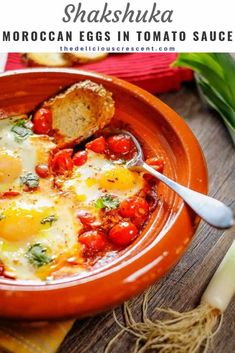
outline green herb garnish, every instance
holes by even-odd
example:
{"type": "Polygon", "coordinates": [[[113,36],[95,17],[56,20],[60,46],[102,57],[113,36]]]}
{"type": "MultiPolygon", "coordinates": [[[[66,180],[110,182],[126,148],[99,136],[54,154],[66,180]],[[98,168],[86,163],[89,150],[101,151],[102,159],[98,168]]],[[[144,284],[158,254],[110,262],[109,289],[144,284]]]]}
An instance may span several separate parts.
{"type": "Polygon", "coordinates": [[[117,209],[120,203],[119,199],[116,197],[112,195],[106,194],[96,200],[95,205],[96,208],[101,209],[105,208],[108,211],[113,209],[117,209]]]}
{"type": "Polygon", "coordinates": [[[34,189],[38,187],[39,185],[39,177],[35,174],[30,172],[25,175],[20,177],[21,183],[22,184],[26,185],[30,189],[34,189]]]}
{"type": "Polygon", "coordinates": [[[12,132],[14,132],[16,141],[18,142],[22,142],[24,140],[29,136],[33,134],[31,127],[32,127],[32,124],[30,120],[20,119],[22,120],[17,120],[14,124],[11,129],[12,132]]]}
{"type": "Polygon", "coordinates": [[[58,219],[55,215],[51,215],[47,217],[46,217],[43,219],[42,219],[40,223],[44,225],[44,224],[49,223],[50,225],[51,226],[53,222],[57,221],[58,219]]]}
{"type": "Polygon", "coordinates": [[[26,254],[26,256],[28,259],[28,260],[33,266],[38,268],[49,263],[54,259],[47,254],[47,249],[43,247],[40,243],[36,243],[29,248],[26,254]]]}
{"type": "Polygon", "coordinates": [[[234,138],[235,142],[235,61],[231,55],[227,53],[181,53],[173,66],[188,67],[195,71],[197,74],[196,80],[208,104],[219,113],[227,125],[232,130],[229,130],[234,138]]]}

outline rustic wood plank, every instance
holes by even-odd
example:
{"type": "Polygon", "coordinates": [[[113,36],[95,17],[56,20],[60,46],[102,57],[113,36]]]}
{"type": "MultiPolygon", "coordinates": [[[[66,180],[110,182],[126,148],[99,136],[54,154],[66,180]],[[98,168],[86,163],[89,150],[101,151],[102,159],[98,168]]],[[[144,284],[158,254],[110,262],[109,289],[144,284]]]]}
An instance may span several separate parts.
{"type": "MultiPolygon", "coordinates": [[[[172,271],[154,286],[150,294],[149,309],[150,314],[156,306],[172,307],[177,310],[186,310],[196,306],[208,282],[232,241],[235,233],[234,229],[224,232],[213,229],[204,223],[201,223],[200,227],[186,254],[172,271]]],[[[194,85],[188,83],[177,93],[164,94],[160,97],[183,117],[196,135],[202,147],[208,164],[210,183],[210,194],[222,200],[235,209],[235,150],[229,135],[216,113],[205,110],[199,99],[194,85]]],[[[113,319],[112,313],[108,312],[95,317],[77,321],[73,328],[66,338],[58,353],[102,353],[108,341],[118,332],[118,328],[113,319]]],[[[209,353],[235,353],[235,299],[228,309],[220,332],[214,340],[214,344],[209,353]]],[[[131,353],[133,341],[129,335],[124,335],[120,341],[116,344],[113,353],[131,353]]],[[[131,306],[136,318],[140,318],[140,308],[142,300],[142,295],[132,300],[131,306]]]]}

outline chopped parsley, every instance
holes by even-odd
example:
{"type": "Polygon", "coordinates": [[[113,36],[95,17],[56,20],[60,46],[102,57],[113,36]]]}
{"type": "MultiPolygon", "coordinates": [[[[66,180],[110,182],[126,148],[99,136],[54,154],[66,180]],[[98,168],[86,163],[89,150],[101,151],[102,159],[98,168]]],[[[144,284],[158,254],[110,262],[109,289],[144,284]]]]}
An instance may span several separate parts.
{"type": "Polygon", "coordinates": [[[120,203],[119,199],[112,195],[106,194],[96,200],[95,205],[96,208],[101,209],[107,209],[105,210],[109,211],[113,209],[117,209],[120,203]]]}
{"type": "Polygon", "coordinates": [[[30,172],[25,175],[20,177],[21,183],[21,184],[25,185],[30,189],[34,189],[38,187],[39,185],[39,177],[35,174],[30,172]]]}
{"type": "Polygon", "coordinates": [[[31,135],[33,134],[32,129],[32,125],[31,120],[20,119],[22,120],[17,120],[12,127],[11,130],[15,135],[15,140],[20,143],[31,135]]]}
{"type": "Polygon", "coordinates": [[[51,262],[52,262],[53,258],[47,254],[47,249],[43,247],[40,243],[36,243],[29,248],[26,254],[26,256],[28,259],[29,263],[38,268],[51,262]]]}
{"type": "Polygon", "coordinates": [[[57,221],[58,219],[55,215],[51,215],[47,217],[46,217],[43,219],[42,219],[40,223],[44,225],[44,224],[49,223],[50,225],[51,226],[53,222],[57,221]]]}

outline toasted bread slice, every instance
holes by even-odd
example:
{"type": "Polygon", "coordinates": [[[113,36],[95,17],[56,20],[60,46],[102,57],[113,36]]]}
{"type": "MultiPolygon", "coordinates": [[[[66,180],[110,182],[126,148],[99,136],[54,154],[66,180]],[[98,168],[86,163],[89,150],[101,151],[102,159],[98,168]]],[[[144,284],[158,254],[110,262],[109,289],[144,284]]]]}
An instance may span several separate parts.
{"type": "Polygon", "coordinates": [[[64,57],[66,58],[75,64],[82,64],[86,63],[99,61],[104,59],[109,55],[106,53],[87,52],[81,53],[82,52],[75,53],[77,52],[74,52],[70,53],[64,53],[64,57]]]}
{"type": "Polygon", "coordinates": [[[94,133],[102,128],[109,123],[113,116],[115,110],[111,92],[107,91],[102,85],[86,80],[87,81],[82,81],[73,85],[64,92],[49,100],[43,103],[43,107],[51,108],[52,114],[52,126],[59,146],[72,145],[80,142],[92,135],[94,133]]]}
{"type": "Polygon", "coordinates": [[[22,59],[26,62],[28,66],[37,66],[56,67],[65,67],[72,66],[72,61],[64,56],[63,53],[27,53],[23,54],[22,59]]]}

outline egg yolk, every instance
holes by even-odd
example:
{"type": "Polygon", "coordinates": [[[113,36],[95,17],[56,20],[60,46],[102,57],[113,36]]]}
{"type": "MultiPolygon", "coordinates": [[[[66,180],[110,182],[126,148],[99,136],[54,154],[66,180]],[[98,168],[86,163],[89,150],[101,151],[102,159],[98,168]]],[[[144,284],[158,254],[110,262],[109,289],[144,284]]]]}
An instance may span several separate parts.
{"type": "Polygon", "coordinates": [[[18,241],[26,239],[35,235],[41,230],[50,227],[50,223],[41,222],[42,220],[49,216],[51,212],[48,212],[48,208],[44,209],[39,209],[41,210],[35,209],[17,208],[13,207],[8,209],[4,211],[0,221],[0,237],[6,240],[14,242],[14,241],[18,241]]]}
{"type": "Polygon", "coordinates": [[[134,187],[135,184],[137,179],[139,180],[139,176],[137,172],[132,172],[124,167],[122,166],[116,166],[116,167],[105,172],[100,176],[99,181],[99,185],[103,188],[107,190],[128,190],[134,187]]]}
{"type": "Polygon", "coordinates": [[[9,183],[13,182],[21,175],[22,171],[22,166],[21,162],[19,158],[4,151],[0,151],[0,183],[9,183]]]}

